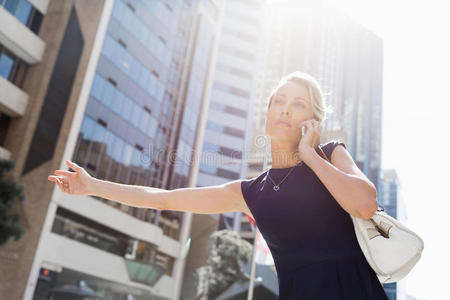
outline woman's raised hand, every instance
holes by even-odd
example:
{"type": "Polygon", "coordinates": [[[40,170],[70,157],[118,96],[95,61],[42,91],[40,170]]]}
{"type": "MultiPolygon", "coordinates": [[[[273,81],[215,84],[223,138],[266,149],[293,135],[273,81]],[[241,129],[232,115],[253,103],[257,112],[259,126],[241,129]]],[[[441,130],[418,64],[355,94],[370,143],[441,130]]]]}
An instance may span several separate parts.
{"type": "Polygon", "coordinates": [[[304,121],[300,123],[299,127],[306,126],[306,131],[305,136],[302,136],[299,143],[298,148],[299,153],[302,158],[305,152],[307,152],[311,149],[314,149],[320,145],[320,137],[322,133],[322,127],[320,122],[314,119],[310,119],[304,121]]]}
{"type": "Polygon", "coordinates": [[[75,195],[86,195],[90,194],[90,187],[92,182],[94,178],[83,168],[79,166],[75,163],[70,161],[71,160],[66,160],[66,163],[74,172],[63,170],[55,170],[54,173],[56,175],[49,175],[48,178],[49,181],[53,181],[58,184],[59,188],[64,192],[68,194],[75,195]]]}

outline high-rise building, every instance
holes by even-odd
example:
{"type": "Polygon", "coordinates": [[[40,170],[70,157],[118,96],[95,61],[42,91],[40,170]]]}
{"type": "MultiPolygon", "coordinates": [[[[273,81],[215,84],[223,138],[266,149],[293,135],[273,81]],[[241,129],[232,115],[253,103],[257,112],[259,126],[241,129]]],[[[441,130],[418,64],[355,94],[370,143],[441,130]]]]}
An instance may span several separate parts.
{"type": "MultiPolygon", "coordinates": [[[[207,111],[204,138],[202,142],[202,156],[200,162],[196,186],[208,186],[221,184],[245,177],[247,166],[247,161],[251,139],[253,132],[252,125],[253,109],[257,101],[256,96],[260,57],[260,35],[262,23],[262,17],[265,1],[257,0],[248,1],[228,0],[224,2],[223,23],[221,23],[217,59],[214,68],[214,78],[207,111]]],[[[248,220],[241,212],[231,212],[222,214],[193,214],[191,235],[192,239],[190,254],[187,258],[182,293],[184,299],[195,299],[197,281],[194,274],[197,268],[206,265],[210,250],[210,235],[217,230],[226,229],[239,231],[241,220],[248,220]]],[[[243,237],[251,240],[252,232],[244,231],[243,237]]]]}
{"type": "Polygon", "coordinates": [[[22,219],[28,221],[25,235],[18,242],[10,241],[1,251],[1,295],[11,299],[45,299],[51,294],[63,293],[68,286],[81,289],[95,288],[95,293],[107,298],[132,297],[136,299],[179,299],[185,259],[180,255],[190,230],[190,216],[182,212],[137,208],[90,196],[71,196],[63,193],[46,178],[55,169],[66,169],[65,160],[70,158],[97,178],[122,183],[172,189],[191,185],[199,166],[191,163],[189,153],[201,145],[206,121],[205,115],[210,93],[218,43],[218,35],[223,9],[223,1],[162,1],[125,0],[86,1],[70,0],[47,1],[4,0],[0,9],[1,72],[7,80],[0,79],[0,87],[7,97],[2,99],[8,109],[17,111],[15,115],[24,115],[18,121],[2,117],[4,125],[2,150],[8,150],[16,163],[15,178],[24,184],[27,198],[22,208],[22,219]],[[31,66],[23,81],[23,72],[27,64],[31,66]],[[25,19],[25,10],[29,6],[30,19],[25,19]],[[171,158],[176,153],[175,163],[171,158]]]}
{"type": "Polygon", "coordinates": [[[18,126],[26,126],[31,122],[25,117],[34,100],[30,92],[29,81],[26,77],[32,77],[36,64],[43,64],[46,43],[39,34],[41,30],[43,19],[47,9],[48,1],[22,1],[0,0],[0,121],[1,126],[0,137],[0,157],[8,159],[12,157],[11,152],[19,151],[16,147],[20,144],[21,137],[17,136],[14,138],[9,132],[13,131],[18,126]]]}
{"type": "Polygon", "coordinates": [[[257,103],[254,108],[252,143],[246,177],[254,177],[265,171],[271,165],[270,156],[270,140],[264,138],[267,107],[270,93],[282,77],[294,71],[300,71],[308,73],[317,79],[325,94],[325,102],[332,107],[334,112],[328,115],[322,129],[321,144],[333,139],[344,142],[358,166],[379,189],[381,138],[382,69],[382,40],[375,34],[342,12],[329,5],[329,1],[316,1],[308,0],[294,1],[280,0],[267,3],[261,35],[263,41],[261,68],[259,73],[257,103]],[[268,164],[263,164],[266,158],[268,164]]]}
{"type": "Polygon", "coordinates": [[[89,55],[102,10],[102,2],[89,3],[78,1],[77,10],[71,1],[25,0],[0,0],[0,42],[1,156],[15,161],[15,167],[9,175],[16,181],[24,186],[26,200],[13,206],[13,211],[21,215],[21,226],[26,230],[18,241],[12,239],[0,249],[0,299],[22,299],[26,289],[34,288],[36,282],[27,283],[47,211],[53,187],[45,181],[50,172],[58,165],[66,142],[65,136],[71,125],[74,110],[80,90],[76,88],[83,80],[89,55]],[[85,27],[82,36],[82,23],[85,27]]]}
{"type": "MultiPolygon", "coordinates": [[[[11,241],[0,249],[0,299],[46,299],[50,293],[61,293],[69,285],[80,289],[92,287],[104,297],[133,297],[137,299],[191,299],[195,292],[194,270],[206,262],[209,251],[209,234],[218,229],[227,228],[240,231],[243,238],[252,241],[253,234],[246,218],[242,213],[207,215],[132,207],[100,198],[87,196],[70,197],[46,180],[54,169],[67,169],[64,161],[69,158],[81,165],[94,177],[116,182],[172,189],[189,186],[209,186],[262,173],[262,159],[269,156],[262,137],[268,93],[283,75],[296,70],[305,71],[316,77],[326,92],[333,92],[327,102],[336,110],[324,127],[324,140],[334,136],[345,142],[360,167],[374,183],[378,183],[381,118],[381,76],[382,42],[378,37],[342,14],[317,15],[306,9],[313,2],[293,9],[283,0],[266,6],[265,1],[209,0],[111,0],[91,1],[69,0],[0,0],[0,156],[16,160],[13,177],[25,186],[26,201],[14,208],[21,213],[25,234],[19,241],[11,241]],[[188,258],[181,257],[189,235],[193,240],[188,258]]],[[[226,291],[228,296],[245,293],[240,286],[226,291]]],[[[273,294],[275,282],[263,282],[265,291],[273,294]]],[[[273,271],[264,268],[261,274],[273,271]]]]}
{"type": "MultiPolygon", "coordinates": [[[[262,68],[258,99],[262,100],[255,112],[255,131],[262,134],[269,94],[283,76],[295,71],[302,71],[310,74],[317,79],[326,95],[325,102],[332,107],[334,111],[323,124],[323,142],[335,138],[345,142],[357,165],[378,188],[380,174],[381,152],[382,75],[383,44],[381,38],[342,12],[329,5],[327,1],[317,1],[303,0],[299,1],[274,1],[269,4],[265,18],[263,67],[262,68]]],[[[260,168],[255,162],[254,166],[259,172],[260,168]]]]}
{"type": "MultiPolygon", "coordinates": [[[[407,211],[402,192],[402,189],[400,180],[395,169],[383,169],[381,179],[380,192],[378,193],[380,206],[383,206],[387,213],[394,218],[403,223],[406,224],[407,220],[407,211]]],[[[406,278],[394,283],[383,284],[387,295],[390,300],[407,300],[406,285],[406,278]]]]}

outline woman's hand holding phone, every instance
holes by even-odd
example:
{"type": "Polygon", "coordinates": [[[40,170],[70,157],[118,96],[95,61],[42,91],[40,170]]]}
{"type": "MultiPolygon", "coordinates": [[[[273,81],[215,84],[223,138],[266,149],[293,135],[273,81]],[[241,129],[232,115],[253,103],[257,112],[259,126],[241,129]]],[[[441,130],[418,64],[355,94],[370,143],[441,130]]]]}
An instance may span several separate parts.
{"type": "Polygon", "coordinates": [[[298,146],[299,154],[303,161],[307,152],[315,149],[320,143],[320,138],[322,130],[322,127],[318,121],[313,119],[311,119],[301,122],[299,126],[302,128],[302,135],[298,146]]]}

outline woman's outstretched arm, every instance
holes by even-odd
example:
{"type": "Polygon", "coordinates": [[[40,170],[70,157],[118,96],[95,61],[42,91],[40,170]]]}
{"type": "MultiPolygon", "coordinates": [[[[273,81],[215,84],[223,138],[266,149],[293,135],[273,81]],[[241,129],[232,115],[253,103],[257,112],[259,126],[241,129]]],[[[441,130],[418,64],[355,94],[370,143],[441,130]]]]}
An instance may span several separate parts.
{"type": "Polygon", "coordinates": [[[173,210],[198,213],[203,214],[211,214],[235,211],[240,211],[251,215],[245,202],[241,190],[241,180],[236,180],[220,185],[205,187],[190,187],[167,190],[153,187],[123,184],[97,179],[91,176],[81,167],[70,161],[66,161],[67,164],[74,172],[62,170],[55,170],[55,175],[49,175],[48,180],[56,182],[63,192],[74,195],[91,195],[100,197],[135,207],[151,208],[161,210],[173,210]]]}
{"type": "Polygon", "coordinates": [[[206,187],[190,187],[168,190],[145,186],[129,185],[116,183],[97,179],[93,179],[92,189],[92,195],[97,196],[136,207],[152,208],[162,210],[173,210],[206,214],[211,214],[235,211],[240,211],[240,191],[236,189],[240,187],[240,182],[235,181],[221,185],[210,186],[206,187]]]}

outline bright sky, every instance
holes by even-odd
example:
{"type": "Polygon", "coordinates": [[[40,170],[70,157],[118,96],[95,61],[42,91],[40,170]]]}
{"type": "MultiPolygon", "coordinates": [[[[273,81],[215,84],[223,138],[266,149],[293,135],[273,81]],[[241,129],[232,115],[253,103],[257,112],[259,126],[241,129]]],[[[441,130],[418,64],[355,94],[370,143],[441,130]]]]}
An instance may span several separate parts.
{"type": "Polygon", "coordinates": [[[444,1],[429,0],[425,1],[363,0],[334,0],[333,3],[375,32],[384,39],[384,78],[382,162],[384,168],[396,168],[401,181],[408,217],[407,226],[422,237],[425,245],[422,257],[415,267],[407,276],[407,294],[429,300],[449,299],[450,238],[445,230],[450,228],[448,213],[450,209],[450,141],[449,124],[450,98],[447,90],[450,86],[450,22],[448,4],[444,1]]]}

